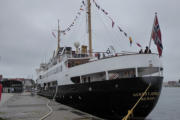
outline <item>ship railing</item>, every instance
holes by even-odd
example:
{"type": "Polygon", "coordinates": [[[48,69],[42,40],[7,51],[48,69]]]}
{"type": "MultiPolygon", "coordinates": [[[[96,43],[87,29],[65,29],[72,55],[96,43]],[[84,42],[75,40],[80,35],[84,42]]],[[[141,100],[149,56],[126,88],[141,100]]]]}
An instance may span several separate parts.
{"type": "Polygon", "coordinates": [[[97,58],[99,59],[112,57],[117,56],[131,55],[135,54],[139,54],[139,52],[121,51],[123,52],[117,53],[115,51],[108,49],[107,51],[103,52],[98,52],[94,51],[96,52],[91,52],[91,53],[88,51],[80,51],[82,50],[77,51],[67,50],[64,48],[61,53],[60,55],[59,53],[58,57],[60,57],[60,59],[66,58],[64,59],[71,58],[93,58],[91,59],[97,58]]]}
{"type": "Polygon", "coordinates": [[[93,61],[97,61],[98,60],[111,58],[116,57],[122,56],[137,55],[149,54],[153,54],[158,55],[157,53],[143,53],[133,52],[123,51],[120,53],[110,53],[110,54],[106,52],[93,52],[90,62],[91,61],[92,62],[93,61]]]}
{"type": "MultiPolygon", "coordinates": [[[[75,53],[69,52],[58,56],[57,62],[66,61],[68,59],[90,59],[90,61],[95,61],[97,60],[110,58],[120,56],[132,55],[143,54],[148,54],[146,53],[141,53],[135,52],[123,51],[119,53],[112,53],[107,51],[105,52],[92,52],[91,54],[89,53],[75,53]]],[[[157,54],[155,53],[150,53],[153,54],[157,54]]]]}
{"type": "MultiPolygon", "coordinates": [[[[71,54],[67,54],[62,55],[64,58],[64,55],[67,57],[65,58],[72,59],[77,59],[82,58],[80,59],[84,58],[97,59],[102,59],[114,57],[121,56],[129,55],[144,54],[148,54],[146,53],[141,53],[135,52],[123,51],[119,53],[112,53],[107,51],[105,52],[92,52],[91,54],[89,53],[76,53],[72,54],[71,52],[71,54]]],[[[157,54],[155,53],[150,53],[153,54],[157,54]]]]}
{"type": "MultiPolygon", "coordinates": [[[[45,71],[47,70],[58,63],[62,62],[63,61],[67,61],[69,59],[87,59],[91,60],[88,62],[96,61],[102,59],[106,59],[119,56],[133,55],[140,54],[150,54],[148,53],[141,53],[135,52],[123,51],[119,53],[113,53],[109,51],[103,52],[92,52],[91,54],[89,53],[73,53],[72,51],[70,52],[64,52],[66,51],[63,52],[64,54],[59,55],[51,59],[49,63],[45,63],[42,65],[41,63],[40,70],[41,71],[45,71]]],[[[152,54],[158,54],[156,53],[149,53],[152,54]]]]}

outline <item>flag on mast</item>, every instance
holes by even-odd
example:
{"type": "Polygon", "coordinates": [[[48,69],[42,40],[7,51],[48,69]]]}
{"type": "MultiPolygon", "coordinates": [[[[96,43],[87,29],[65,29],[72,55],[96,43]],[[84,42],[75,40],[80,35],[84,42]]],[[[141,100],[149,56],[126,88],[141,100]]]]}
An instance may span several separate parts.
{"type": "Polygon", "coordinates": [[[142,47],[141,44],[140,44],[136,42],[136,45],[141,48],[142,47]]]}
{"type": "Polygon", "coordinates": [[[56,36],[54,32],[52,32],[53,37],[56,38],[56,36]]]}
{"type": "Polygon", "coordinates": [[[163,47],[162,43],[161,34],[160,27],[158,21],[157,14],[156,12],[153,26],[151,37],[151,39],[153,39],[156,46],[157,46],[157,51],[158,49],[159,56],[162,56],[163,47]]]}
{"type": "Polygon", "coordinates": [[[132,45],[132,37],[129,37],[130,45],[131,47],[132,45]]]}

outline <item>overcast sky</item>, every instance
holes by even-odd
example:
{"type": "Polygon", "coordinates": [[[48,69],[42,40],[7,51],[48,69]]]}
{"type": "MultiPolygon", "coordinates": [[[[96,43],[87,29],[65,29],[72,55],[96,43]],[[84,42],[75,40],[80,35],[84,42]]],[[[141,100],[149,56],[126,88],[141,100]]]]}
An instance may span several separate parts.
{"type": "MultiPolygon", "coordinates": [[[[5,77],[31,77],[35,78],[35,69],[38,68],[40,63],[46,61],[51,57],[53,52],[56,48],[56,39],[52,36],[51,32],[57,28],[57,19],[60,19],[61,29],[64,29],[71,24],[77,13],[81,4],[81,0],[0,0],[0,57],[1,55],[0,64],[0,73],[5,77]]],[[[162,59],[164,67],[164,73],[165,81],[172,80],[176,80],[180,79],[180,41],[179,37],[180,31],[180,1],[178,0],[107,0],[96,0],[99,5],[106,10],[114,21],[116,25],[120,25],[132,38],[134,42],[139,42],[144,48],[149,42],[155,12],[158,12],[159,23],[161,28],[163,45],[164,46],[162,59]]],[[[132,47],[130,47],[129,42],[117,29],[111,27],[111,21],[93,6],[92,5],[93,27],[93,50],[106,50],[110,44],[119,52],[124,51],[138,51],[139,49],[134,43],[132,47]]],[[[86,45],[87,40],[85,25],[86,26],[85,12],[78,19],[75,25],[70,32],[63,36],[61,45],[73,45],[74,41],[79,41],[86,45]]],[[[157,52],[156,47],[152,41],[152,52],[157,52]]]]}

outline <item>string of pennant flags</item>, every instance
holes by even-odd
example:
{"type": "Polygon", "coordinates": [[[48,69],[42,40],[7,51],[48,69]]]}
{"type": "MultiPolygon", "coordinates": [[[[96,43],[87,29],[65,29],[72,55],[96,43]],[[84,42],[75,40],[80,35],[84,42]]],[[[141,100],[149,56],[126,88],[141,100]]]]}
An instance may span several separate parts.
{"type": "Polygon", "coordinates": [[[75,24],[75,23],[80,16],[81,14],[82,16],[82,12],[85,10],[85,6],[86,6],[84,1],[83,0],[80,6],[79,11],[78,10],[77,14],[73,20],[73,21],[67,28],[60,32],[63,32],[65,36],[66,32],[67,32],[71,30],[71,29],[75,24]]]}
{"type": "MultiPolygon", "coordinates": [[[[127,32],[124,31],[120,26],[115,24],[114,20],[109,16],[109,13],[98,4],[97,3],[95,0],[93,0],[93,2],[97,9],[104,13],[104,15],[105,15],[111,20],[112,24],[112,28],[114,28],[116,26],[120,32],[122,32],[125,37],[129,39],[130,45],[131,47],[133,42],[131,35],[130,37],[127,33],[127,32]]],[[[138,47],[142,47],[137,41],[136,44],[138,47]]]]}
{"type": "MultiPolygon", "coordinates": [[[[66,35],[66,33],[70,31],[75,24],[78,19],[82,14],[83,11],[85,11],[85,5],[86,7],[84,0],[83,0],[77,13],[71,24],[69,25],[68,26],[66,29],[59,31],[62,33],[65,35],[66,35]]],[[[54,32],[52,32],[53,37],[56,38],[56,36],[54,32]]]]}
{"type": "MultiPolygon", "coordinates": [[[[97,4],[96,0],[93,0],[93,2],[96,8],[102,12],[103,12],[103,14],[107,16],[110,20],[112,23],[112,27],[113,29],[116,25],[116,27],[125,37],[129,39],[130,45],[131,47],[133,42],[133,41],[131,36],[124,31],[120,26],[115,24],[114,20],[109,16],[109,13],[98,4],[97,4]]],[[[61,31],[60,32],[64,34],[65,36],[66,34],[66,33],[70,31],[75,24],[78,19],[82,14],[83,11],[85,11],[86,4],[84,0],[82,0],[80,7],[75,17],[70,25],[65,29],[61,31]]],[[[136,44],[138,47],[142,47],[137,41],[136,44]]],[[[57,38],[56,37],[56,36],[54,32],[52,32],[53,37],[57,38]]]]}

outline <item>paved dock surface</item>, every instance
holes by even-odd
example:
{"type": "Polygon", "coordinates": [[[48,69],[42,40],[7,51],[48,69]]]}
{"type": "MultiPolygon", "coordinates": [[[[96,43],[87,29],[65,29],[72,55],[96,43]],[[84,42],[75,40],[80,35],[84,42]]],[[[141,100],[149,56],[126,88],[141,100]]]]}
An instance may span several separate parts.
{"type": "Polygon", "coordinates": [[[1,100],[0,101],[0,105],[1,107],[4,103],[5,102],[13,96],[13,94],[9,93],[2,93],[1,100]]]}
{"type": "MultiPolygon", "coordinates": [[[[37,95],[33,96],[29,93],[23,93],[21,94],[15,94],[0,106],[0,118],[3,118],[9,120],[39,120],[44,116],[50,111],[48,107],[47,106],[47,102],[50,100],[48,99],[37,95]]],[[[53,110],[52,114],[44,119],[45,120],[103,120],[101,119],[88,114],[75,109],[61,104],[51,100],[49,104],[49,105],[53,110]]]]}

